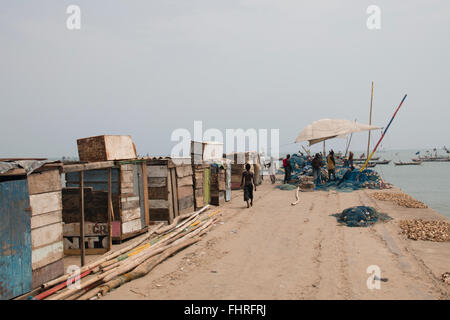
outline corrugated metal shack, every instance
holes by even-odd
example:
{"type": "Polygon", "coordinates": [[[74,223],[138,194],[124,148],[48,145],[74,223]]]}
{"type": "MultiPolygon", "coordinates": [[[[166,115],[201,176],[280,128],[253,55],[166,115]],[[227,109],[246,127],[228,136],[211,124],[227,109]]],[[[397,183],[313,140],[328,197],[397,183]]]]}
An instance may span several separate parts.
{"type": "Polygon", "coordinates": [[[34,160],[8,159],[2,159],[0,163],[12,164],[12,160],[22,163],[27,160],[31,165],[25,169],[19,166],[0,173],[0,299],[9,299],[19,296],[64,273],[63,256],[63,239],[61,189],[61,175],[60,166],[40,163],[34,160]]]}
{"type": "Polygon", "coordinates": [[[146,161],[147,164],[149,216],[150,221],[166,221],[170,223],[178,215],[194,211],[194,197],[193,174],[191,159],[172,159],[168,157],[148,158],[146,161]]]}

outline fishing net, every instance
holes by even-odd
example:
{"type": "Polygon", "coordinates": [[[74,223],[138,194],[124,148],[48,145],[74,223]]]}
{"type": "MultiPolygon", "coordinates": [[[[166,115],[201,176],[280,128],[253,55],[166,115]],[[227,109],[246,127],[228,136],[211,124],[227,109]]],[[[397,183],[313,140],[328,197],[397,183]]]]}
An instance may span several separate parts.
{"type": "Polygon", "coordinates": [[[334,215],[339,223],[347,225],[349,227],[367,227],[379,221],[385,221],[392,220],[392,218],[385,214],[379,212],[372,207],[366,206],[358,206],[354,207],[348,208],[339,213],[334,215]]]}
{"type": "Polygon", "coordinates": [[[293,190],[297,188],[298,187],[292,184],[283,184],[276,187],[281,190],[293,190]]]}
{"type": "Polygon", "coordinates": [[[375,171],[370,169],[366,169],[361,172],[356,169],[352,170],[348,168],[342,167],[340,168],[336,168],[336,181],[326,182],[316,186],[316,190],[324,190],[322,191],[334,190],[342,192],[351,192],[355,190],[359,190],[364,188],[373,189],[384,189],[392,187],[383,180],[379,174],[375,171]]]}

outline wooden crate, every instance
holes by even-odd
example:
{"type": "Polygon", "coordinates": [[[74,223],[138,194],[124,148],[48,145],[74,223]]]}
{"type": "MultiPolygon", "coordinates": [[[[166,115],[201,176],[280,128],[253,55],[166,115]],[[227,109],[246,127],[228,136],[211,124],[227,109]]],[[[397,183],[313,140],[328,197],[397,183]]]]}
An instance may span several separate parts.
{"type": "Polygon", "coordinates": [[[111,160],[134,159],[137,157],[135,147],[130,135],[102,135],[100,136],[90,137],[77,140],[79,159],[84,162],[106,161],[111,160]]]}
{"type": "Polygon", "coordinates": [[[147,166],[149,213],[150,221],[165,221],[172,222],[175,217],[182,214],[195,211],[194,196],[194,190],[192,165],[188,163],[176,164],[169,158],[155,159],[147,159],[147,166]]]}

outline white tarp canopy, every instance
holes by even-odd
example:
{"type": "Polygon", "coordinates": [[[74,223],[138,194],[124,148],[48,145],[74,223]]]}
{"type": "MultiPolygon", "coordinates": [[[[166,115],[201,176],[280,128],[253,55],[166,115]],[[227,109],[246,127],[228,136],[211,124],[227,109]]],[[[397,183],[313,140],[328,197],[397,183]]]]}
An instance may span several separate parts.
{"type": "Polygon", "coordinates": [[[345,138],[346,135],[355,132],[374,130],[381,129],[381,127],[364,124],[354,121],[338,119],[321,119],[310,124],[305,127],[299,134],[295,142],[308,141],[310,146],[317,143],[330,139],[338,137],[339,138],[345,138]]]}

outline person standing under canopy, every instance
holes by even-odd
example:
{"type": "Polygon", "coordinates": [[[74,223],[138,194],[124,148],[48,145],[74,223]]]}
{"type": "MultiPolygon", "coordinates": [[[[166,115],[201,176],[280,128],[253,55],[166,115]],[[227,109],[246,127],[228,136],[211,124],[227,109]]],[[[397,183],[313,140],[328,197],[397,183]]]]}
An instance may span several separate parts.
{"type": "Polygon", "coordinates": [[[332,149],[327,157],[327,161],[328,177],[328,181],[331,181],[331,175],[333,175],[333,180],[336,181],[335,170],[335,165],[334,152],[332,149]]]}
{"type": "Polygon", "coordinates": [[[314,158],[311,163],[311,165],[313,169],[314,182],[316,185],[320,185],[321,175],[321,169],[322,163],[321,158],[319,153],[316,153],[315,157],[314,158]]]}

